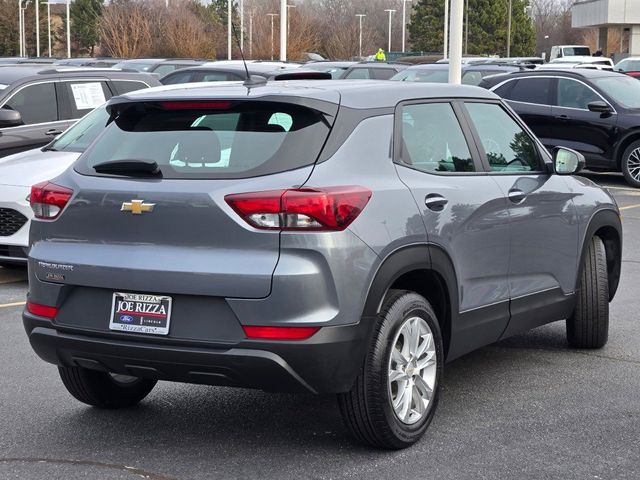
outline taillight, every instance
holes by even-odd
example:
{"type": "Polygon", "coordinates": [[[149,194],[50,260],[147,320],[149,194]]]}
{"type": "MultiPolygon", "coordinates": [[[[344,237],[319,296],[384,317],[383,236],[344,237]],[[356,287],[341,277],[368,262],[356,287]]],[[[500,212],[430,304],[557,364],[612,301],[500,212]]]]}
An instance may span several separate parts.
{"type": "Polygon", "coordinates": [[[29,200],[32,209],[36,218],[41,219],[55,219],[64,208],[73,194],[73,190],[48,182],[43,182],[32,186],[29,200]]]}
{"type": "Polygon", "coordinates": [[[44,317],[50,319],[54,319],[58,312],[58,309],[55,307],[47,306],[34,303],[27,301],[27,310],[32,314],[38,316],[44,317]]]}
{"type": "Polygon", "coordinates": [[[340,231],[348,227],[362,211],[370,199],[372,194],[370,190],[359,186],[343,186],[339,187],[290,189],[227,195],[224,200],[246,221],[253,226],[260,229],[283,230],[340,231]]]}
{"type": "Polygon", "coordinates": [[[243,329],[247,338],[252,339],[275,340],[302,340],[307,339],[314,335],[321,327],[303,327],[259,326],[242,326],[243,329]]]}

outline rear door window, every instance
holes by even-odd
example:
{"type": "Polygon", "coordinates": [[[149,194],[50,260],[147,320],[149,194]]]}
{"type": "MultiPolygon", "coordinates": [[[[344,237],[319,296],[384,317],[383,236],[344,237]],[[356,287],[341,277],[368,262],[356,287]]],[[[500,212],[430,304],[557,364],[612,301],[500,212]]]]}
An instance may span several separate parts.
{"type": "Polygon", "coordinates": [[[447,103],[429,103],[425,104],[405,105],[402,109],[402,142],[401,159],[404,163],[424,172],[475,172],[475,166],[467,143],[461,127],[451,105],[447,103]]]}
{"type": "Polygon", "coordinates": [[[53,122],[59,120],[56,90],[54,82],[48,82],[28,86],[15,93],[4,105],[3,108],[15,110],[19,112],[25,125],[53,122]]]}
{"type": "Polygon", "coordinates": [[[157,162],[164,178],[244,178],[286,171],[313,164],[318,157],[329,131],[321,113],[310,108],[279,102],[236,102],[216,101],[212,102],[199,102],[203,107],[182,109],[179,102],[162,102],[151,104],[132,104],[118,115],[102,135],[89,149],[77,168],[80,173],[96,175],[93,166],[103,162],[123,160],[151,160],[157,162]]]}
{"type": "Polygon", "coordinates": [[[69,111],[66,116],[69,119],[77,119],[82,117],[89,112],[105,103],[112,95],[106,81],[78,81],[60,82],[62,87],[68,100],[67,104],[69,111]]]}
{"type": "MultiPolygon", "coordinates": [[[[552,78],[522,78],[517,80],[513,86],[506,93],[505,98],[513,101],[544,105],[550,105],[552,84],[552,78]]],[[[495,92],[501,95],[500,92],[495,92]]]]}
{"type": "Polygon", "coordinates": [[[191,82],[194,75],[193,72],[188,71],[186,72],[177,72],[166,77],[161,80],[161,84],[168,85],[186,83],[191,82]]]}
{"type": "Polygon", "coordinates": [[[397,72],[394,70],[390,68],[374,68],[372,69],[373,77],[374,79],[383,80],[387,80],[394,76],[397,72]]]}
{"type": "Polygon", "coordinates": [[[233,73],[225,72],[203,72],[199,81],[206,82],[229,81],[237,81],[245,78],[247,75],[240,76],[233,73]]]}
{"type": "Polygon", "coordinates": [[[345,78],[350,79],[370,79],[371,77],[370,72],[368,68],[356,68],[349,71],[345,77],[345,78]]]}

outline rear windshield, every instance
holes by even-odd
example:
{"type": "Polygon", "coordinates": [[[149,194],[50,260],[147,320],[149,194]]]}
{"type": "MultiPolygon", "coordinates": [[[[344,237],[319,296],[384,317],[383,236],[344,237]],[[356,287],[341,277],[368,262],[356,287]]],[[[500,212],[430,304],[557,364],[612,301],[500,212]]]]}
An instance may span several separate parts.
{"type": "MultiPolygon", "coordinates": [[[[98,175],[92,167],[100,163],[123,160],[135,160],[156,161],[164,178],[245,178],[291,170],[315,163],[330,130],[320,112],[293,104],[273,102],[235,102],[217,101],[214,108],[183,109],[180,102],[161,102],[157,104],[139,104],[131,106],[117,117],[77,164],[78,172],[90,175],[98,175]]],[[[206,102],[194,102],[207,105],[206,102]]]]}
{"type": "Polygon", "coordinates": [[[563,55],[566,56],[590,56],[591,54],[589,47],[564,47],[563,50],[563,55]]]}

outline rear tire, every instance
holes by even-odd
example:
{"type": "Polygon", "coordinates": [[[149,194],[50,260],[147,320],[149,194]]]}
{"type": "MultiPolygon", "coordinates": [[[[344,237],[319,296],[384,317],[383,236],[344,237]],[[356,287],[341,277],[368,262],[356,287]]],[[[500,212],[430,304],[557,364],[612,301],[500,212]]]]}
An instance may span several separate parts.
{"type": "Polygon", "coordinates": [[[595,235],[591,240],[587,250],[582,268],[580,284],[576,307],[573,314],[566,322],[567,337],[569,345],[575,348],[602,348],[606,343],[608,338],[609,322],[609,299],[608,276],[606,258],[606,251],[602,240],[595,235]]]}
{"type": "Polygon", "coordinates": [[[640,141],[634,141],[624,152],[621,161],[621,169],[625,179],[628,184],[636,188],[640,188],[640,141]]]}
{"type": "Polygon", "coordinates": [[[61,378],[63,383],[71,395],[81,402],[98,408],[113,409],[124,408],[134,406],[149,394],[157,382],[156,380],[131,377],[119,379],[123,376],[115,376],[110,373],[92,370],[80,367],[58,367],[61,378]]]}
{"type": "Polygon", "coordinates": [[[373,340],[364,361],[364,365],[351,390],[338,395],[338,401],[344,422],[356,439],[363,443],[385,449],[399,449],[411,446],[421,438],[433,418],[437,405],[444,358],[441,334],[436,316],[428,301],[416,293],[400,290],[392,290],[388,296],[381,310],[373,340]],[[415,345],[410,341],[417,338],[415,345]]]}

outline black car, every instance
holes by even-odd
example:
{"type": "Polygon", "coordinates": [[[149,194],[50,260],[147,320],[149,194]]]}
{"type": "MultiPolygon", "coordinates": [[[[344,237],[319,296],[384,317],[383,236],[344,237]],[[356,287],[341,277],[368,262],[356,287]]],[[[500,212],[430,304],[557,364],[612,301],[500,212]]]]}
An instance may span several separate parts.
{"type": "Polygon", "coordinates": [[[25,65],[0,66],[0,157],[45,145],[81,117],[113,96],[161,84],[155,76],[136,72],[123,72],[111,69],[77,68],[25,65]]]}
{"type": "Polygon", "coordinates": [[[327,72],[322,72],[305,68],[285,68],[277,69],[272,65],[251,62],[247,63],[246,70],[244,65],[240,64],[224,64],[218,65],[212,64],[183,69],[168,74],[161,78],[160,82],[165,85],[188,83],[228,81],[243,81],[247,79],[247,70],[249,75],[261,77],[267,80],[301,80],[332,79],[331,73],[327,72]]]}
{"type": "Polygon", "coordinates": [[[588,169],[598,171],[622,171],[627,182],[634,187],[640,187],[640,82],[628,76],[615,72],[585,69],[531,71],[488,77],[479,85],[497,93],[509,103],[548,148],[553,148],[562,145],[578,150],[585,156],[588,169]]]}
{"type": "MultiPolygon", "coordinates": [[[[434,83],[448,83],[449,69],[448,64],[420,64],[406,68],[389,79],[396,81],[434,83]]],[[[494,64],[480,65],[462,65],[462,84],[471,85],[479,85],[485,77],[505,73],[510,73],[522,71],[525,67],[513,65],[492,65],[494,64]]]]}
{"type": "Polygon", "coordinates": [[[347,68],[339,79],[365,79],[388,80],[396,74],[410,66],[408,63],[390,62],[359,62],[347,68]]]}

